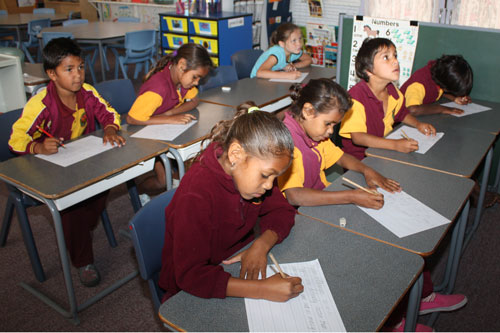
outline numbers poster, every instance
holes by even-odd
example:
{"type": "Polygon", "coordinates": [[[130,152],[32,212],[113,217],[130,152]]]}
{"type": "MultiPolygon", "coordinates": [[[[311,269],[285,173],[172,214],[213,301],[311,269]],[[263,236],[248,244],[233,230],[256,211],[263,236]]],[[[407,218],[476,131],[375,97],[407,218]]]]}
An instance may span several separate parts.
{"type": "Polygon", "coordinates": [[[355,70],[355,58],[359,49],[366,38],[372,38],[381,37],[390,39],[396,46],[398,58],[400,66],[400,77],[399,81],[394,83],[399,87],[411,76],[413,63],[418,37],[418,23],[415,21],[409,21],[390,19],[386,19],[358,16],[354,18],[351,51],[351,56],[349,70],[348,89],[354,86],[359,80],[356,75],[355,70]]]}

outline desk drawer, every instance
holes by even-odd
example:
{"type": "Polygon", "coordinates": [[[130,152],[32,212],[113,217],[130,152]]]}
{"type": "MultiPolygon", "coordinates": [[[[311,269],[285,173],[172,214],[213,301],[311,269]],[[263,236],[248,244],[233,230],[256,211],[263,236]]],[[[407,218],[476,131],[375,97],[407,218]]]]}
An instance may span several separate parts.
{"type": "Polygon", "coordinates": [[[162,46],[165,48],[175,49],[179,48],[182,44],[188,43],[188,36],[168,33],[163,33],[162,40],[162,46]]]}
{"type": "Polygon", "coordinates": [[[216,37],[218,36],[218,30],[217,21],[208,20],[194,19],[190,19],[189,26],[189,33],[192,34],[207,36],[216,37]]]}
{"type": "Polygon", "coordinates": [[[172,17],[166,16],[162,16],[160,22],[161,20],[161,30],[170,32],[187,33],[188,31],[188,22],[187,18],[172,17]]]}
{"type": "Polygon", "coordinates": [[[201,45],[206,48],[208,52],[214,55],[218,55],[218,43],[217,39],[204,38],[202,37],[190,36],[190,42],[196,43],[201,45]]]}

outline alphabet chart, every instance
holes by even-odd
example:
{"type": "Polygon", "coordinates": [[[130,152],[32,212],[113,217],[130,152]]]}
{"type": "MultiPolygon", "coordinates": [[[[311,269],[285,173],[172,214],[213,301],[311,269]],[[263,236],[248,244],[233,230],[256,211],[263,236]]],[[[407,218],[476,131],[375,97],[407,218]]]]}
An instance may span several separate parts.
{"type": "Polygon", "coordinates": [[[392,19],[384,19],[360,16],[355,16],[353,23],[353,27],[350,64],[349,68],[348,89],[352,88],[359,80],[355,71],[355,62],[356,56],[363,42],[367,38],[376,38],[378,37],[390,39],[395,44],[400,66],[400,76],[399,81],[394,82],[397,87],[401,86],[411,75],[415,51],[418,38],[418,22],[414,21],[408,21],[392,19]]]}

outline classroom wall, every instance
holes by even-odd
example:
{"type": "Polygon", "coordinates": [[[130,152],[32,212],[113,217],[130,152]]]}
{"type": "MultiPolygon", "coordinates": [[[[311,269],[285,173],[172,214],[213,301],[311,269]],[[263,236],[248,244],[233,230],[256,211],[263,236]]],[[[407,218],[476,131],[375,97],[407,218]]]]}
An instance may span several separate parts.
{"type": "Polygon", "coordinates": [[[338,26],[339,22],[339,13],[345,13],[348,15],[355,15],[359,14],[359,11],[361,0],[323,0],[322,2],[324,14],[322,18],[313,17],[309,16],[309,9],[307,0],[291,0],[291,10],[293,14],[293,22],[300,26],[304,26],[308,23],[321,23],[331,25],[338,26]]]}

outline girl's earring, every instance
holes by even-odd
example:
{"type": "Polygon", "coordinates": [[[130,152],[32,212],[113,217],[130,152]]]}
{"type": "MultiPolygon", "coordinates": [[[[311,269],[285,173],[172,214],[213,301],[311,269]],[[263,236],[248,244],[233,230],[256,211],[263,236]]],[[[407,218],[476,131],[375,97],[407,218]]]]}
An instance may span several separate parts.
{"type": "Polygon", "coordinates": [[[234,167],[235,166],[235,162],[232,162],[231,165],[231,167],[234,167]]]}

